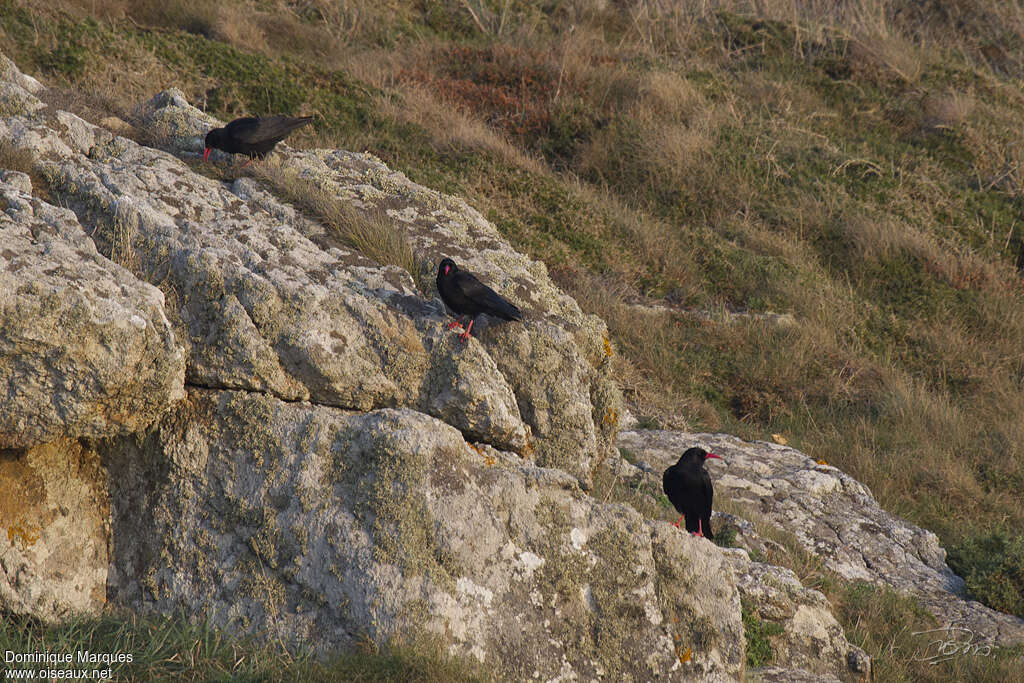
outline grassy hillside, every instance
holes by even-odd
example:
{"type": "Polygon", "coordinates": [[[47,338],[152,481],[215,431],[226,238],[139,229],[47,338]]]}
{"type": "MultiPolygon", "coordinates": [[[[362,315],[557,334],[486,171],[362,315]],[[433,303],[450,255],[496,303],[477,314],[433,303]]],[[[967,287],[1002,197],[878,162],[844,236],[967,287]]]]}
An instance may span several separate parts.
{"type": "Polygon", "coordinates": [[[487,215],[516,247],[542,260],[583,307],[608,321],[619,355],[618,376],[643,423],[768,438],[773,434],[865,481],[885,508],[937,532],[976,596],[1001,609],[1024,614],[1024,294],[1020,271],[1024,264],[1024,85],[1024,7],[1019,0],[848,0],[680,3],[657,0],[623,2],[486,0],[461,1],[199,0],[0,0],[0,45],[23,69],[65,89],[68,108],[131,120],[135,103],[171,85],[222,119],[253,112],[312,113],[316,129],[294,137],[294,143],[369,150],[414,180],[463,196],[487,215]],[[780,324],[755,313],[792,313],[794,324],[780,324]]]}

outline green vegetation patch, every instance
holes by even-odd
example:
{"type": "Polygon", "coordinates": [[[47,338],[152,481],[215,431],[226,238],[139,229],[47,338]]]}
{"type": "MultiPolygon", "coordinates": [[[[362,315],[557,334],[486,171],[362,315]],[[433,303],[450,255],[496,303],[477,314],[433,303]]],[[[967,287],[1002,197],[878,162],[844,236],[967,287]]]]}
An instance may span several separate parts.
{"type": "Polygon", "coordinates": [[[1024,535],[997,531],[987,535],[966,539],[949,549],[948,563],[952,569],[965,578],[967,589],[972,597],[998,610],[1024,617],[1024,535]]]}
{"type": "Polygon", "coordinates": [[[776,623],[760,619],[755,608],[744,600],[742,606],[742,619],[746,644],[746,658],[747,666],[753,669],[764,666],[773,660],[774,654],[771,644],[771,637],[780,635],[784,632],[782,626],[776,623]]]}

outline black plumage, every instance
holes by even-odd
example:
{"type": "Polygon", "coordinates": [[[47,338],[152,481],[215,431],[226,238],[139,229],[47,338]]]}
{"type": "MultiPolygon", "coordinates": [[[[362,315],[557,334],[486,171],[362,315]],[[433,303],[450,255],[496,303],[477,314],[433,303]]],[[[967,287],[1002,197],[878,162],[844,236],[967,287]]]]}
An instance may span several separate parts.
{"type": "MultiPolygon", "coordinates": [[[[663,488],[667,496],[681,516],[680,520],[685,517],[685,529],[692,533],[714,539],[710,523],[713,499],[713,487],[709,473],[704,469],[704,461],[709,458],[722,459],[717,455],[694,447],[686,450],[676,463],[665,470],[663,477],[663,488]]],[[[674,525],[679,526],[679,519],[674,525]]]]}
{"type": "Polygon", "coordinates": [[[468,339],[476,316],[483,314],[509,321],[522,320],[522,313],[518,308],[481,282],[472,274],[459,268],[451,259],[446,258],[439,264],[436,283],[438,291],[445,305],[459,317],[448,328],[462,327],[461,318],[467,315],[470,319],[469,325],[459,337],[464,341],[468,339]]]}
{"type": "Polygon", "coordinates": [[[233,120],[224,127],[210,130],[205,139],[204,160],[208,160],[211,150],[215,148],[231,154],[243,154],[253,158],[263,159],[277,144],[295,130],[310,123],[313,117],[291,117],[278,115],[266,117],[245,117],[233,120]]]}

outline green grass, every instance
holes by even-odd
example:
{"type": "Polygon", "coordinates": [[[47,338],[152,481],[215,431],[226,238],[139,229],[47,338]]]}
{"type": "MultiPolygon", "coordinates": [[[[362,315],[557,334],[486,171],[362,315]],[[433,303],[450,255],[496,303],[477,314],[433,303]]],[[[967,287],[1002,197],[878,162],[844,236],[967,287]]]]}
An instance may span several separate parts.
{"type": "MultiPolygon", "coordinates": [[[[308,681],[312,682],[399,681],[433,682],[490,680],[470,664],[446,655],[440,645],[428,638],[380,650],[368,643],[361,650],[322,661],[309,655],[286,651],[277,643],[261,643],[226,635],[211,627],[163,617],[111,613],[98,618],[74,618],[60,625],[46,625],[34,619],[7,614],[0,618],[0,650],[20,653],[47,652],[77,657],[78,652],[131,655],[131,662],[90,665],[99,670],[111,668],[114,680],[181,681],[308,681]]],[[[28,669],[43,667],[29,663],[7,666],[28,669]]],[[[77,661],[65,668],[79,669],[87,666],[77,661]]]]}
{"type": "Polygon", "coordinates": [[[742,607],[742,619],[746,644],[746,658],[747,666],[752,669],[764,666],[772,662],[774,655],[770,638],[784,633],[781,625],[771,622],[761,620],[753,607],[745,602],[742,607]]]}
{"type": "MultiPolygon", "coordinates": [[[[848,640],[872,655],[875,680],[898,683],[960,681],[1024,681],[1020,663],[1024,655],[1024,647],[957,649],[957,656],[949,658],[935,658],[942,641],[954,639],[958,642],[985,643],[986,634],[980,633],[970,636],[964,631],[950,636],[939,630],[942,626],[912,598],[902,596],[889,589],[862,582],[842,584],[842,588],[829,596],[836,609],[836,616],[844,627],[848,640]]],[[[946,652],[953,652],[952,646],[946,646],[946,652]]]]}
{"type": "Polygon", "coordinates": [[[968,592],[972,597],[1002,611],[1024,617],[1024,535],[998,531],[982,537],[966,539],[950,549],[948,560],[949,566],[965,578],[968,592]]]}

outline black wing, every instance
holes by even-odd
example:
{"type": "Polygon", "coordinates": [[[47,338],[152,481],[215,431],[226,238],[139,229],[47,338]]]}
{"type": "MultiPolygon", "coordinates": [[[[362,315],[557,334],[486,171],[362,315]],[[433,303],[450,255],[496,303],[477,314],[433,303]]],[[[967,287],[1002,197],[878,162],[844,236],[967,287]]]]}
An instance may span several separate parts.
{"type": "Polygon", "coordinates": [[[701,490],[702,492],[702,504],[701,517],[704,536],[713,541],[714,537],[711,528],[710,520],[712,512],[713,496],[713,487],[710,476],[706,470],[702,472],[701,490]]]}
{"type": "Polygon", "coordinates": [[[506,320],[520,320],[522,315],[519,309],[469,273],[464,271],[460,271],[455,274],[452,284],[456,294],[471,303],[473,307],[481,312],[506,320]]]}
{"type": "Polygon", "coordinates": [[[253,145],[265,142],[277,142],[283,139],[294,130],[308,124],[312,121],[312,117],[301,117],[271,116],[262,118],[247,117],[233,121],[228,126],[230,135],[239,143],[253,145]]]}
{"type": "Polygon", "coordinates": [[[258,130],[260,118],[252,117],[243,117],[231,121],[224,128],[225,135],[233,140],[240,141],[252,135],[253,131],[258,130]]]}
{"type": "Polygon", "coordinates": [[[669,500],[680,514],[685,514],[679,499],[679,482],[672,466],[663,472],[663,489],[669,500]]]}

